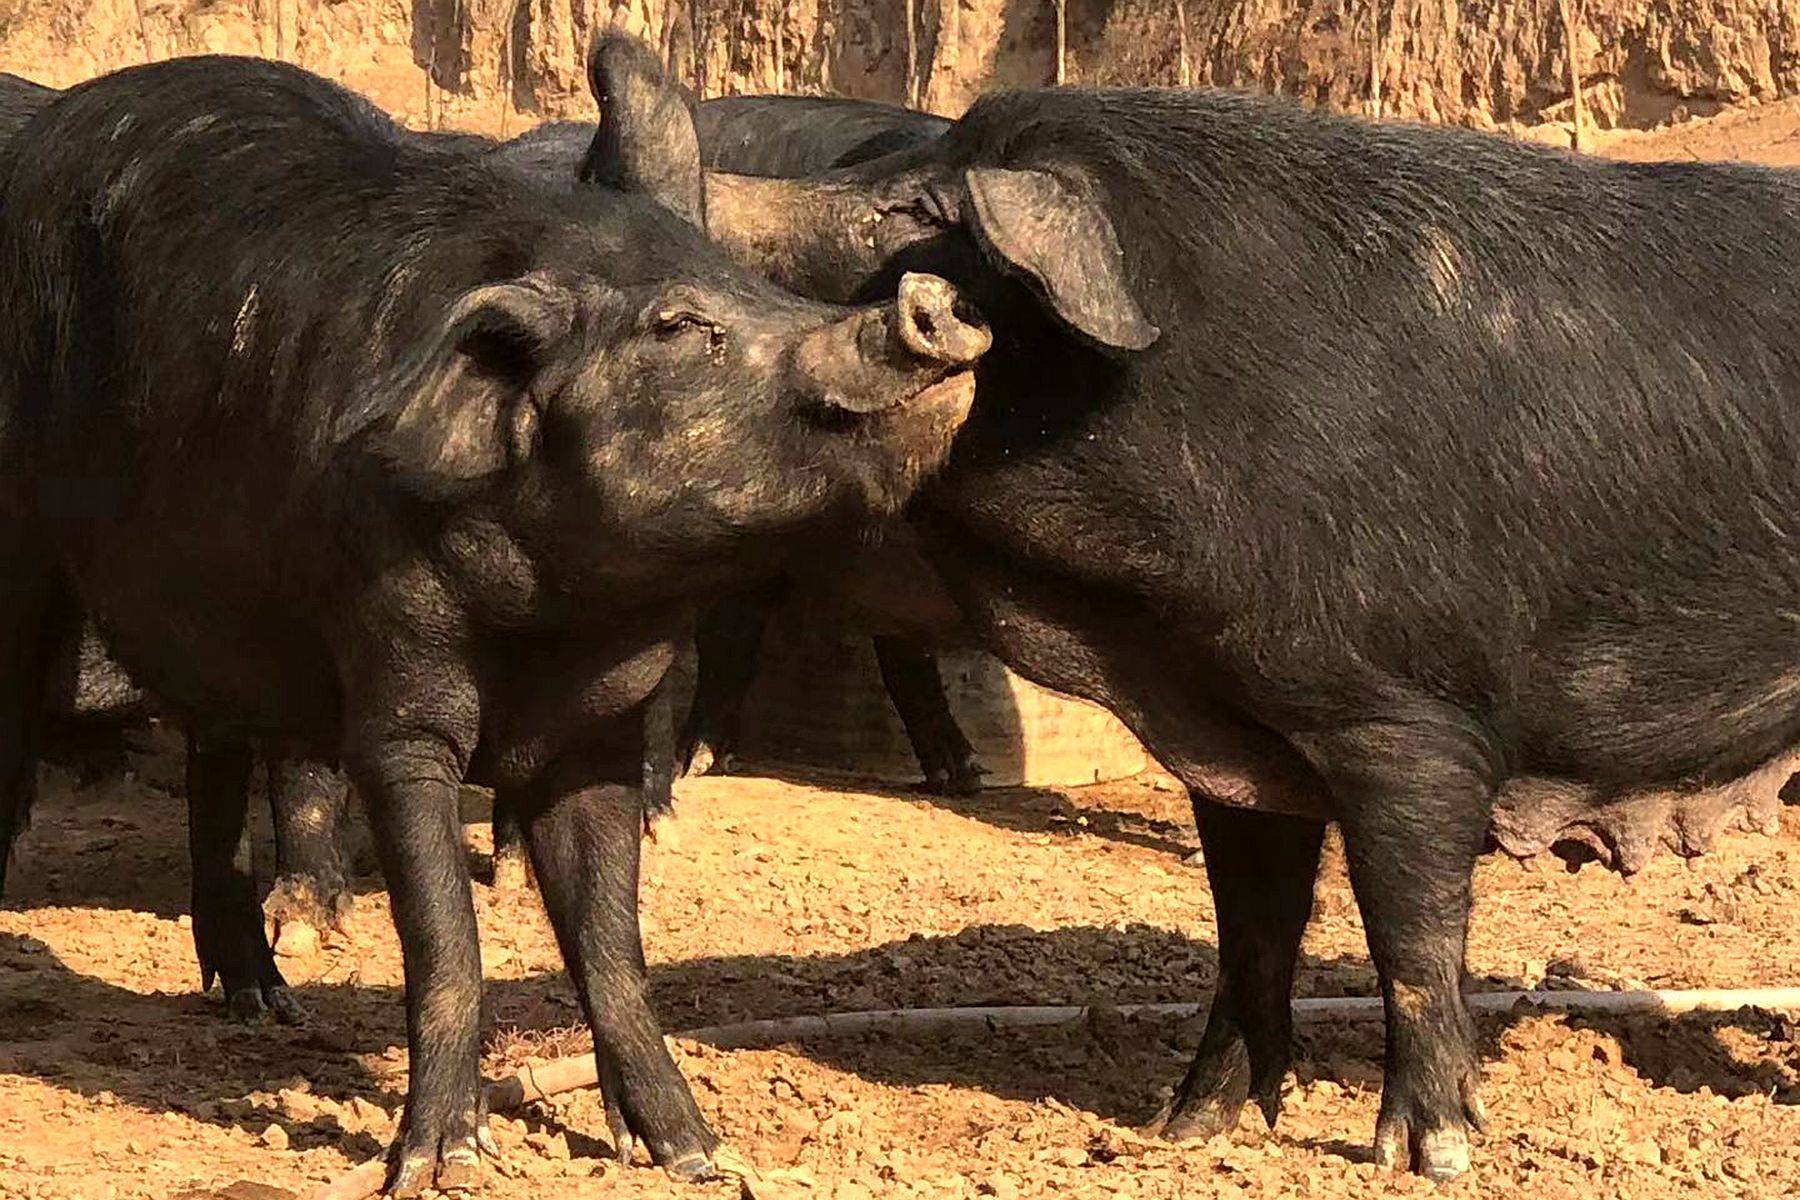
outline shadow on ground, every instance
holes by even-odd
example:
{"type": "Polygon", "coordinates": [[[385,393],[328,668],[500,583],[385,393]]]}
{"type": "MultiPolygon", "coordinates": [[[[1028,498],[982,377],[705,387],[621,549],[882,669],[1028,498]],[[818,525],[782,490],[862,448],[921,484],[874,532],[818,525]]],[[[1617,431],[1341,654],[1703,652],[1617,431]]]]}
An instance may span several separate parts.
{"type": "MultiPolygon", "coordinates": [[[[380,1146],[371,1135],[303,1121],[252,1096],[306,1079],[314,1095],[344,1102],[357,1095],[391,1108],[402,1100],[394,1082],[404,1061],[404,1020],[399,990],[389,986],[317,985],[295,989],[311,1016],[306,1027],[232,1024],[215,997],[139,994],[79,975],[33,938],[0,934],[0,1071],[33,1076],[92,1099],[104,1093],[148,1111],[176,1110],[213,1123],[261,1132],[278,1123],[299,1146],[337,1140],[352,1155],[374,1154],[380,1146]]],[[[1213,947],[1162,930],[1081,928],[1045,932],[1005,927],[977,927],[951,938],[917,938],[848,955],[716,957],[652,968],[656,1004],[671,1029],[858,1007],[921,1007],[959,1004],[1183,1001],[1207,991],[1215,962],[1213,947]],[[1142,987],[1094,996],[1095,962],[1164,964],[1142,987]],[[981,990],[969,981],[1007,979],[1007,986],[981,990]]],[[[1198,1036],[1200,1021],[1106,1019],[1047,1030],[988,1032],[910,1040],[887,1035],[807,1043],[798,1052],[867,1080],[902,1087],[948,1083],[1025,1101],[1054,1100],[1120,1123],[1138,1124],[1152,1114],[1159,1089],[1177,1081],[1198,1036]]],[[[1800,1062],[1786,1021],[1768,1014],[1746,1012],[1678,1018],[1571,1019],[1569,1025],[1614,1037],[1626,1062],[1657,1086],[1741,1096],[1760,1093],[1794,1103],[1800,1062]],[[1733,1039],[1758,1039],[1759,1056],[1733,1053],[1733,1039]]],[[[560,973],[487,984],[491,1022],[505,1028],[539,1032],[567,1028],[578,1021],[572,989],[560,973]]],[[[1379,1080],[1380,1026],[1365,1024],[1308,1028],[1302,1035],[1298,1062],[1307,1075],[1372,1086],[1379,1080]]],[[[1490,1056],[1512,1019],[1498,1016],[1482,1023],[1490,1056]]],[[[1360,1147],[1320,1147],[1357,1158],[1360,1147]]],[[[572,1052],[582,1040],[563,1037],[557,1043],[572,1052]]]]}

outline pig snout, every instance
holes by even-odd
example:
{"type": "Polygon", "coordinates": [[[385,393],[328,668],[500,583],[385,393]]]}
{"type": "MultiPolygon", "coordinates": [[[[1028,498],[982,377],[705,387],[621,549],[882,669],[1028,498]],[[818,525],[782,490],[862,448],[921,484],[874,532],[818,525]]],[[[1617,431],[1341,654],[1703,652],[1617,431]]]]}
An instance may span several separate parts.
{"type": "Polygon", "coordinates": [[[899,407],[945,377],[968,370],[991,345],[992,337],[982,319],[966,306],[950,283],[934,276],[908,273],[901,281],[894,302],[870,308],[811,332],[797,347],[794,365],[807,393],[825,409],[856,414],[872,414],[899,407]]]}
{"type": "Polygon", "coordinates": [[[984,321],[964,305],[953,285],[938,276],[907,272],[900,281],[897,300],[896,329],[903,344],[919,357],[958,367],[970,365],[990,348],[993,339],[984,321]]]}

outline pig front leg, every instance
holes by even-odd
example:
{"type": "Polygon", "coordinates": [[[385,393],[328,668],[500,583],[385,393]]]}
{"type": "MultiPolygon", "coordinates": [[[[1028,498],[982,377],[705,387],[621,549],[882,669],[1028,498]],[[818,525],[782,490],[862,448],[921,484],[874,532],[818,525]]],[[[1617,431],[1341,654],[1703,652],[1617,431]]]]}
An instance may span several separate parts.
{"type": "Polygon", "coordinates": [[[714,1174],[712,1155],[719,1142],[704,1120],[669,1053],[650,1002],[638,917],[640,843],[646,813],[641,789],[616,783],[558,791],[545,802],[517,804],[540,891],[593,1034],[607,1119],[619,1158],[629,1161],[635,1144],[641,1141],[655,1161],[677,1177],[700,1180],[714,1174]]]}
{"type": "MultiPolygon", "coordinates": [[[[390,1195],[415,1197],[431,1186],[443,1190],[473,1188],[480,1180],[480,1151],[491,1147],[480,1102],[479,1023],[482,982],[477,929],[456,801],[465,764],[455,747],[474,745],[473,727],[452,735],[421,731],[395,731],[354,744],[348,759],[352,777],[369,815],[403,954],[410,1067],[408,1096],[389,1178],[390,1195]]],[[[426,702],[410,697],[389,710],[402,713],[426,702]]]]}
{"type": "Polygon", "coordinates": [[[1378,1162],[1410,1168],[1434,1180],[1454,1178],[1470,1166],[1470,1132],[1483,1125],[1475,1031],[1461,991],[1474,866],[1484,843],[1494,789],[1486,755],[1457,714],[1377,723],[1307,737],[1303,747],[1329,785],[1341,825],[1349,873],[1381,984],[1386,1020],[1383,1095],[1374,1142],[1378,1162]]]}
{"type": "Polygon", "coordinates": [[[1236,1127],[1245,1099],[1254,1099],[1272,1128],[1280,1112],[1280,1089],[1290,1062],[1292,1033],[1292,983],[1301,940],[1310,915],[1325,826],[1323,822],[1225,806],[1195,791],[1191,796],[1218,923],[1219,972],[1201,1045],[1170,1105],[1152,1125],[1168,1138],[1208,1137],[1236,1127]]]}

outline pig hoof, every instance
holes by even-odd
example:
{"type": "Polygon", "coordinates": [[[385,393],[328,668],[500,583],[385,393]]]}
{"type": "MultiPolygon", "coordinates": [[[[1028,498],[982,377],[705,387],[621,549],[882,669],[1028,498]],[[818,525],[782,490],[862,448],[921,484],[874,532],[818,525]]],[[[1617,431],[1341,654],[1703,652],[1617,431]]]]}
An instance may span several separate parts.
{"type": "Polygon", "coordinates": [[[503,891],[525,891],[529,885],[529,867],[525,855],[515,852],[501,852],[493,858],[494,888],[503,891]]]}
{"type": "Polygon", "coordinates": [[[697,741],[693,748],[682,771],[683,777],[699,777],[712,773],[717,756],[713,746],[705,741],[697,741]]]}
{"type": "Polygon", "coordinates": [[[1413,1125],[1403,1118],[1384,1118],[1378,1125],[1375,1144],[1375,1158],[1378,1164],[1392,1168],[1409,1167],[1418,1174],[1434,1182],[1445,1182],[1456,1178],[1468,1170],[1471,1162],[1471,1149],[1467,1130],[1455,1127],[1443,1127],[1415,1133],[1413,1125]]]}
{"type": "Polygon", "coordinates": [[[435,1182],[435,1165],[430,1155],[409,1155],[402,1158],[395,1168],[386,1191],[388,1196],[401,1200],[422,1196],[425,1190],[435,1182]]]}
{"type": "Polygon", "coordinates": [[[436,1169],[435,1178],[436,1188],[445,1191],[464,1191],[473,1190],[480,1186],[482,1172],[478,1147],[472,1140],[469,1144],[458,1146],[445,1152],[436,1169]]]}
{"type": "Polygon", "coordinates": [[[438,1150],[428,1147],[409,1146],[399,1151],[386,1191],[389,1196],[403,1199],[421,1196],[428,1190],[467,1192],[479,1188],[482,1177],[481,1154],[475,1137],[470,1135],[438,1150]]]}
{"type": "Polygon", "coordinates": [[[228,1009],[233,1020],[245,1023],[258,1023],[272,1015],[281,1024],[302,1024],[305,1018],[305,1010],[284,985],[251,985],[228,990],[228,1009]]]}
{"type": "Polygon", "coordinates": [[[942,796],[972,796],[983,790],[982,770],[978,770],[972,774],[933,772],[917,785],[915,790],[926,794],[942,796]]]}
{"type": "Polygon", "coordinates": [[[1420,1141],[1416,1164],[1420,1173],[1427,1178],[1437,1182],[1447,1181],[1461,1175],[1470,1168],[1471,1150],[1467,1133],[1460,1129],[1440,1129],[1429,1132],[1420,1141]]]}
{"type": "Polygon", "coordinates": [[[1207,1097],[1167,1107],[1143,1128],[1144,1135],[1174,1142],[1204,1140],[1230,1132],[1238,1126],[1242,1102],[1235,1103],[1223,1097],[1207,1097]]]}
{"type": "Polygon", "coordinates": [[[1250,1073],[1247,1059],[1240,1044],[1233,1042],[1226,1045],[1203,1049],[1169,1102],[1145,1130],[1146,1135],[1172,1141],[1208,1139],[1235,1130],[1250,1093],[1250,1073]]]}
{"type": "Polygon", "coordinates": [[[267,1004],[279,1023],[294,1025],[304,1024],[306,1017],[306,1010],[286,987],[277,987],[269,990],[265,998],[267,1004]]]}
{"type": "Polygon", "coordinates": [[[718,1172],[711,1156],[702,1152],[692,1152],[664,1166],[666,1173],[676,1180],[684,1182],[700,1182],[715,1178],[718,1172]]]}
{"type": "Polygon", "coordinates": [[[977,762],[971,760],[952,773],[947,783],[948,794],[962,796],[973,796],[985,788],[984,779],[987,770],[977,762]]]}
{"type": "Polygon", "coordinates": [[[967,796],[979,793],[984,787],[983,778],[987,771],[972,754],[962,758],[926,753],[924,759],[925,778],[917,789],[930,794],[946,796],[967,796]]]}
{"type": "Polygon", "coordinates": [[[242,1023],[258,1023],[268,1012],[260,988],[252,986],[229,992],[227,999],[228,1010],[232,1019],[242,1023]]]}

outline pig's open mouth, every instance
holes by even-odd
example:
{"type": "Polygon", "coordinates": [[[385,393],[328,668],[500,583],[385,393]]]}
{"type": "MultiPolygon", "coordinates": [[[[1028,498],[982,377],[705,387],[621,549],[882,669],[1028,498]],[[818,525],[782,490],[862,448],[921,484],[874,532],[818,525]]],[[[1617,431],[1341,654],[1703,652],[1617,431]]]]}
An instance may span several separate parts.
{"type": "Polygon", "coordinates": [[[855,428],[845,431],[868,452],[861,456],[875,466],[861,477],[865,509],[883,515],[898,514],[919,485],[943,466],[949,457],[954,440],[970,412],[976,388],[974,371],[962,369],[919,388],[907,397],[880,410],[858,415],[855,428]]]}
{"type": "Polygon", "coordinates": [[[807,409],[808,418],[825,429],[848,433],[860,430],[883,437],[893,433],[897,427],[916,428],[922,420],[934,428],[952,432],[966,419],[971,409],[976,389],[974,370],[964,368],[920,386],[916,390],[880,407],[859,410],[833,403],[820,403],[807,409]]]}
{"type": "Polygon", "coordinates": [[[942,415],[950,417],[959,423],[969,414],[975,394],[975,372],[965,368],[926,386],[890,410],[897,413],[942,415]]]}

